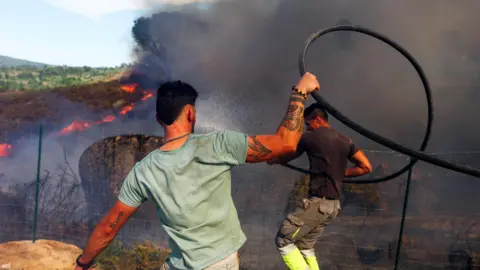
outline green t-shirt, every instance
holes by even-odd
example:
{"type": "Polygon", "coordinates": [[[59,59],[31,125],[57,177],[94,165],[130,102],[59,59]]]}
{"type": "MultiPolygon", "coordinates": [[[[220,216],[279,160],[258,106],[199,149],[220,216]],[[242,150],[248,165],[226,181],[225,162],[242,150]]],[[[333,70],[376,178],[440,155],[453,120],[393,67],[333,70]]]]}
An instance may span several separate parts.
{"type": "Polygon", "coordinates": [[[177,149],[170,151],[155,150],[134,166],[124,181],[119,194],[119,200],[128,206],[137,207],[146,200],[152,200],[156,203],[159,220],[169,236],[169,245],[172,250],[169,262],[177,269],[202,269],[221,260],[239,249],[247,240],[241,228],[236,209],[231,196],[231,168],[245,163],[248,147],[247,134],[230,131],[219,131],[201,135],[191,134],[185,144],[177,149]]]}

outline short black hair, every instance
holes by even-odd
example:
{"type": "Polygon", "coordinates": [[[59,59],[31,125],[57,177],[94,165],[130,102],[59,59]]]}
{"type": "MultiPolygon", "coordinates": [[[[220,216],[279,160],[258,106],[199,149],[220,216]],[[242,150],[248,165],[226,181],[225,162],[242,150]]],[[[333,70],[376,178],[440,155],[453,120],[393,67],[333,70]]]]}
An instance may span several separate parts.
{"type": "Polygon", "coordinates": [[[305,109],[304,114],[304,116],[305,118],[312,115],[313,113],[313,116],[318,116],[323,119],[323,120],[328,121],[328,114],[324,107],[317,103],[314,103],[305,109]]]}
{"type": "Polygon", "coordinates": [[[178,80],[176,81],[169,81],[162,83],[159,87],[157,91],[156,110],[157,116],[160,121],[167,125],[171,125],[179,116],[183,108],[187,105],[195,105],[196,100],[198,96],[198,92],[190,85],[187,83],[178,80]]]}

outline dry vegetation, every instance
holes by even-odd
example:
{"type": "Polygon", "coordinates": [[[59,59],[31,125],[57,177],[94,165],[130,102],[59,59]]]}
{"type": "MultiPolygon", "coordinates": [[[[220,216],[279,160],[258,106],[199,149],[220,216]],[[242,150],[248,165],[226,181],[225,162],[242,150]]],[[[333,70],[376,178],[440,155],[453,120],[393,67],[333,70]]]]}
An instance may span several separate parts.
{"type": "MultiPolygon", "coordinates": [[[[37,124],[40,119],[52,125],[61,121],[68,117],[77,117],[82,111],[72,110],[71,106],[72,102],[81,104],[83,109],[93,112],[97,112],[114,113],[120,110],[123,105],[137,102],[142,98],[142,94],[137,92],[133,93],[128,93],[120,89],[121,83],[117,80],[106,82],[101,82],[88,85],[50,89],[46,89],[39,92],[22,92],[0,93],[0,142],[6,141],[7,132],[30,132],[33,126],[37,124]]],[[[34,126],[35,132],[38,127],[34,126]]],[[[101,120],[99,119],[88,119],[91,120],[101,120]]]]}
{"type": "Polygon", "coordinates": [[[164,263],[168,257],[171,251],[170,249],[159,247],[154,244],[147,241],[143,243],[136,244],[131,247],[125,247],[119,241],[115,241],[96,259],[99,268],[103,270],[150,270],[159,269],[164,263]]]}

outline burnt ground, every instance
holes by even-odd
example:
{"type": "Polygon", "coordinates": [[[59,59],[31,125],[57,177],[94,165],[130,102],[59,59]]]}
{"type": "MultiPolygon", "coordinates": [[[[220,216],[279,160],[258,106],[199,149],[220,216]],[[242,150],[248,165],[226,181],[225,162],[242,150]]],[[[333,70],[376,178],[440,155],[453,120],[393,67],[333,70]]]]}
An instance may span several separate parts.
{"type": "Polygon", "coordinates": [[[128,93],[122,90],[119,80],[108,81],[87,85],[66,88],[46,89],[41,91],[31,92],[9,92],[0,94],[0,143],[11,141],[8,137],[11,133],[15,134],[28,132],[32,128],[37,129],[39,123],[50,125],[60,124],[71,119],[82,118],[83,120],[96,121],[101,119],[83,119],[84,118],[101,117],[101,115],[113,114],[117,115],[125,105],[137,103],[143,96],[143,91],[139,88],[133,93],[128,93]]]}

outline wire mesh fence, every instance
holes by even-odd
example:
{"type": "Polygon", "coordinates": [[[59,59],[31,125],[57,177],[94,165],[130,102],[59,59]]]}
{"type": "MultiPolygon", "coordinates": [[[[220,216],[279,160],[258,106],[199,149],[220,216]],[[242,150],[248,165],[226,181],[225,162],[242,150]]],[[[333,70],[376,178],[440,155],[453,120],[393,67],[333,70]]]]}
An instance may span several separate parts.
{"type": "MultiPolygon", "coordinates": [[[[0,242],[42,239],[56,240],[84,247],[92,230],[116,199],[122,181],[133,165],[161,143],[162,138],[157,136],[139,135],[110,136],[97,130],[57,137],[46,134],[43,139],[40,167],[37,167],[38,146],[39,140],[38,135],[26,136],[25,151],[19,151],[20,145],[13,148],[13,154],[0,160],[2,190],[0,194],[0,242]],[[35,179],[38,169],[39,177],[35,179]]],[[[480,265],[480,227],[476,225],[480,218],[480,199],[477,194],[480,189],[480,183],[474,178],[419,162],[412,171],[410,193],[398,267],[404,269],[478,269],[480,265]]],[[[321,269],[393,269],[395,262],[407,178],[406,174],[385,183],[364,185],[354,184],[344,185],[341,214],[326,229],[315,247],[321,269]]],[[[276,232],[285,215],[292,210],[307,191],[308,177],[279,166],[256,164],[232,169],[232,193],[243,229],[249,239],[240,251],[242,269],[285,269],[274,243],[276,232]]],[[[156,217],[155,204],[147,201],[123,228],[116,239],[127,245],[148,241],[166,247],[168,239],[156,217]]],[[[366,151],[374,167],[373,176],[382,176],[401,168],[409,161],[408,157],[387,151],[366,151]]],[[[480,167],[480,153],[472,152],[450,153],[436,155],[458,162],[480,167]]]]}

